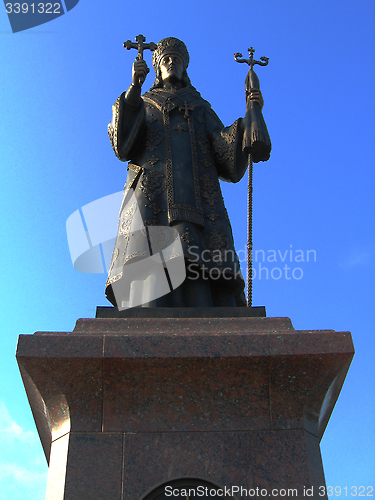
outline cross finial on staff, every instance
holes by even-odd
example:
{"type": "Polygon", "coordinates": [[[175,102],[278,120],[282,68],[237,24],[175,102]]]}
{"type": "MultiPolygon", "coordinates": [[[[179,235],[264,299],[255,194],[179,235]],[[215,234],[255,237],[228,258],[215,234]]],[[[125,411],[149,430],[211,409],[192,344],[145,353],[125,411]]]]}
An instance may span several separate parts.
{"type": "Polygon", "coordinates": [[[261,61],[257,61],[253,59],[253,55],[255,51],[254,47],[249,47],[251,48],[248,48],[249,55],[249,59],[238,59],[243,57],[242,53],[236,53],[234,54],[234,58],[237,62],[242,63],[247,63],[250,67],[251,70],[255,64],[262,65],[260,66],[265,66],[269,63],[269,58],[267,57],[260,57],[261,61]]]}
{"type": "Polygon", "coordinates": [[[156,49],[156,43],[152,42],[146,44],[144,43],[146,39],[141,33],[140,35],[139,35],[135,37],[136,43],[131,41],[132,40],[127,40],[123,45],[126,49],[131,50],[129,49],[134,48],[138,50],[138,53],[137,60],[143,60],[143,51],[146,49],[153,51],[156,49]]]}

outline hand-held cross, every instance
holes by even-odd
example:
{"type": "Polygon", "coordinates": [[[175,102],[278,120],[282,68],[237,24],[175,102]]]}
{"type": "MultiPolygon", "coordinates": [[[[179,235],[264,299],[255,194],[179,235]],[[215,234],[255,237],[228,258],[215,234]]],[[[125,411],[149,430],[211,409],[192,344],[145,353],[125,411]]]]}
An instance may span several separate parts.
{"type": "MultiPolygon", "coordinates": [[[[138,50],[138,55],[136,59],[136,60],[140,61],[143,60],[143,51],[146,49],[153,51],[156,49],[156,44],[153,42],[148,43],[144,43],[146,39],[142,34],[139,35],[135,37],[136,42],[132,42],[130,39],[123,43],[123,45],[127,50],[129,50],[133,48],[138,50]]],[[[141,84],[143,84],[144,78],[143,81],[140,81],[141,84]]]]}
{"type": "Polygon", "coordinates": [[[123,45],[126,49],[131,50],[129,49],[134,48],[138,50],[138,53],[137,60],[143,60],[143,50],[148,49],[152,51],[156,50],[156,43],[152,42],[146,44],[144,43],[146,39],[141,33],[140,35],[136,36],[135,39],[137,43],[130,41],[132,40],[127,40],[123,45]]]}

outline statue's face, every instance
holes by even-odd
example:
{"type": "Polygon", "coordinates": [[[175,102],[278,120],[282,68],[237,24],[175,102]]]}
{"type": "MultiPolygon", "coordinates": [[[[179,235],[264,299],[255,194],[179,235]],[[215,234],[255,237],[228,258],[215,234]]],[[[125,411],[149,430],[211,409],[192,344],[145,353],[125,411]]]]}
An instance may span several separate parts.
{"type": "Polygon", "coordinates": [[[160,63],[160,67],[161,75],[163,82],[173,83],[178,82],[182,80],[184,70],[184,66],[183,61],[180,55],[172,53],[168,54],[165,54],[162,58],[160,63]]]}

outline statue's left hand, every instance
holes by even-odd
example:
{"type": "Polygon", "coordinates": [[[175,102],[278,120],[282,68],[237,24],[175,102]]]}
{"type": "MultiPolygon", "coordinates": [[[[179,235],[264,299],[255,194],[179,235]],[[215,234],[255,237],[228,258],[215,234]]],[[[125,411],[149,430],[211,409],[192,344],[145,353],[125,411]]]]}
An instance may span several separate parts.
{"type": "Polygon", "coordinates": [[[251,88],[249,93],[248,94],[247,99],[253,102],[255,102],[259,105],[262,110],[264,103],[264,102],[261,91],[259,89],[251,88]]]}

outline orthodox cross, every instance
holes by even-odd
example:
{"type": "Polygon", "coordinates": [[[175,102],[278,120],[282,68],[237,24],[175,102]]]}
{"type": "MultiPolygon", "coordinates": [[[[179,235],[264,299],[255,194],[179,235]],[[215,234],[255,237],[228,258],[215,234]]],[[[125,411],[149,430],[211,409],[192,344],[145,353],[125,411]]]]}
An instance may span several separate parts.
{"type": "Polygon", "coordinates": [[[185,100],[184,105],[184,106],[179,107],[179,110],[182,112],[184,112],[184,118],[187,119],[190,117],[190,112],[192,112],[194,110],[194,106],[189,106],[187,102],[185,100]]]}
{"type": "Polygon", "coordinates": [[[143,51],[146,49],[153,51],[156,49],[156,43],[152,42],[146,44],[144,43],[146,39],[141,33],[140,35],[139,35],[135,37],[136,43],[131,41],[132,40],[127,40],[123,45],[128,51],[132,48],[139,50],[138,51],[137,61],[138,60],[143,60],[143,51]]]}
{"type": "MultiPolygon", "coordinates": [[[[136,59],[139,61],[143,60],[143,51],[146,49],[153,51],[156,49],[156,43],[152,42],[146,44],[144,43],[146,39],[141,33],[140,35],[139,35],[135,37],[136,43],[129,40],[123,43],[123,46],[128,50],[134,48],[138,50],[138,55],[136,59]]],[[[144,78],[140,78],[140,84],[143,84],[144,80],[144,78]]]]}

